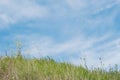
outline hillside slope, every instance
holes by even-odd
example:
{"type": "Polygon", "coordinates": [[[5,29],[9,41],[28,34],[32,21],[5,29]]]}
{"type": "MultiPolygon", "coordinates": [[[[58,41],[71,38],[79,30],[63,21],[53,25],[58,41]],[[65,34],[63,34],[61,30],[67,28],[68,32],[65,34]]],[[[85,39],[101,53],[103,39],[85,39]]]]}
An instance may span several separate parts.
{"type": "Polygon", "coordinates": [[[0,60],[0,80],[120,80],[120,72],[115,69],[111,69],[108,71],[103,70],[99,69],[90,70],[86,69],[81,66],[75,66],[71,64],[67,63],[61,63],[55,62],[52,58],[51,60],[48,56],[48,58],[35,59],[26,59],[21,56],[16,56],[18,57],[3,57],[5,58],[1,57],[0,60]]]}

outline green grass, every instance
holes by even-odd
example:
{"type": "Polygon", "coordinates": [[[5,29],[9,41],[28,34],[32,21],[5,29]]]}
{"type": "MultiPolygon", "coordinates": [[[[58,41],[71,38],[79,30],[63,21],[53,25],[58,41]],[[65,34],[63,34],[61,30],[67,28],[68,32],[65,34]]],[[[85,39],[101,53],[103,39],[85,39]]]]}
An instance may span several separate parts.
{"type": "Polygon", "coordinates": [[[52,59],[48,58],[34,59],[27,59],[19,55],[20,56],[14,57],[1,57],[0,60],[0,80],[120,80],[120,72],[116,69],[111,69],[108,71],[103,70],[98,68],[98,69],[89,70],[81,66],[75,66],[71,64],[67,63],[63,63],[57,62],[52,59]]]}

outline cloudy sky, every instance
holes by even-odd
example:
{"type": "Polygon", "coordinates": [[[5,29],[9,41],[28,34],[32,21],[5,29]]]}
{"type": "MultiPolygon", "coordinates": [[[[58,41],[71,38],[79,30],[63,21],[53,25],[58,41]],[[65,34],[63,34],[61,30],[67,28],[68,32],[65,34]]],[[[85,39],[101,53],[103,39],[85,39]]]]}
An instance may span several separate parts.
{"type": "Polygon", "coordinates": [[[107,66],[116,64],[120,64],[120,10],[120,0],[0,0],[0,55],[4,55],[4,51],[8,50],[14,46],[16,41],[21,41],[23,46],[23,50],[24,50],[22,54],[25,55],[33,56],[38,58],[40,57],[51,56],[58,60],[68,61],[76,65],[82,64],[82,62],[81,58],[85,57],[88,65],[92,65],[96,66],[100,65],[99,57],[101,57],[103,61],[104,66],[108,67],[107,66]]]}

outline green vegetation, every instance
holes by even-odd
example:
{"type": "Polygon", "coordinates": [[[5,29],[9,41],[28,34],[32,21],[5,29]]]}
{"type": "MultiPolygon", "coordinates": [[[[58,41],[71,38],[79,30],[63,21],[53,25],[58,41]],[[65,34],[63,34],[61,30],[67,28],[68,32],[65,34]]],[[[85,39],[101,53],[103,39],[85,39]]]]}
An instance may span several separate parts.
{"type": "MultiPolygon", "coordinates": [[[[7,56],[7,53],[5,57],[0,57],[0,80],[120,80],[120,72],[117,65],[113,68],[110,68],[109,71],[103,70],[105,69],[95,68],[91,70],[90,71],[87,67],[85,58],[84,57],[85,64],[85,68],[82,66],[76,66],[69,63],[64,63],[66,62],[60,63],[62,62],[57,62],[54,60],[48,57],[46,58],[42,58],[38,59],[34,58],[32,59],[28,59],[24,58],[21,54],[21,49],[19,45],[18,44],[17,53],[16,51],[17,56],[7,56]]],[[[101,64],[102,66],[102,61],[101,64]]]]}
{"type": "Polygon", "coordinates": [[[0,80],[120,80],[120,72],[116,69],[111,69],[108,71],[103,70],[98,68],[99,69],[89,70],[88,69],[81,67],[83,66],[75,66],[71,64],[67,63],[62,63],[58,62],[60,63],[53,61],[55,60],[48,58],[50,57],[38,59],[28,59],[24,58],[20,55],[16,56],[18,57],[1,57],[0,60],[0,80]]]}

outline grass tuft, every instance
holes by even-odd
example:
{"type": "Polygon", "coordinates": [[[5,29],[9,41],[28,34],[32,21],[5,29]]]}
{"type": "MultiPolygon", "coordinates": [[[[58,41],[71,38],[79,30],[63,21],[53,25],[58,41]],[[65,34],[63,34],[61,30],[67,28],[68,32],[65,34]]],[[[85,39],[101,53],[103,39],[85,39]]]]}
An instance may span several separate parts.
{"type": "Polygon", "coordinates": [[[89,70],[81,66],[75,66],[71,64],[67,63],[59,63],[48,57],[47,58],[35,59],[37,58],[31,59],[27,59],[23,57],[21,56],[23,55],[19,55],[16,57],[8,57],[10,56],[5,57],[1,57],[0,60],[0,80],[120,80],[120,73],[117,68],[117,64],[116,67],[112,69],[112,68],[108,71],[103,70],[98,68],[98,69],[89,70]]]}

